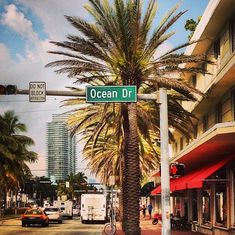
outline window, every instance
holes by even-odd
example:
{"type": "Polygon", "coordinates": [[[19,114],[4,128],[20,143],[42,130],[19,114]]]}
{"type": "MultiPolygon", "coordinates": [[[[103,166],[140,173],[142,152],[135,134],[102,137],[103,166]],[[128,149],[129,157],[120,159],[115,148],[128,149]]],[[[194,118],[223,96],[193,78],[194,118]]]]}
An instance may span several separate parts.
{"type": "Polygon", "coordinates": [[[207,71],[207,63],[203,63],[202,66],[204,76],[207,71]]]}
{"type": "Polygon", "coordinates": [[[214,46],[214,54],[216,59],[218,59],[219,56],[220,58],[220,38],[219,38],[215,41],[214,46]]]}
{"type": "Polygon", "coordinates": [[[193,189],[192,192],[192,220],[194,221],[198,221],[198,213],[197,198],[197,193],[196,189],[193,189]]]}
{"type": "Polygon", "coordinates": [[[210,224],[211,222],[210,207],[211,209],[211,190],[210,185],[206,184],[205,184],[202,191],[202,199],[201,197],[202,203],[202,223],[205,224],[210,224]]]}
{"type": "Polygon", "coordinates": [[[218,172],[215,176],[216,181],[215,186],[215,205],[216,225],[223,226],[227,227],[227,193],[226,174],[226,169],[224,168],[218,172]]]}
{"type": "Polygon", "coordinates": [[[218,123],[222,123],[222,105],[221,104],[217,104],[215,108],[215,122],[218,123]]]}
{"type": "Polygon", "coordinates": [[[205,115],[203,118],[203,130],[204,132],[208,130],[208,115],[205,115]]]}
{"type": "Polygon", "coordinates": [[[197,79],[196,74],[192,76],[191,81],[193,87],[196,87],[197,83],[197,79]]]}
{"type": "Polygon", "coordinates": [[[179,143],[175,142],[175,150],[176,154],[178,150],[178,144],[179,143]]]}
{"type": "Polygon", "coordinates": [[[233,198],[234,198],[232,203],[233,203],[232,207],[233,205],[233,223],[235,227],[235,162],[233,162],[232,168],[233,176],[232,174],[233,184],[233,198]]]}
{"type": "Polygon", "coordinates": [[[235,19],[234,19],[230,21],[230,32],[231,46],[232,52],[234,52],[235,50],[235,19]]]}
{"type": "Polygon", "coordinates": [[[198,125],[196,125],[198,124],[194,125],[193,130],[194,128],[194,134],[193,132],[194,138],[195,139],[196,139],[198,134],[198,125]]]}
{"type": "Polygon", "coordinates": [[[180,140],[180,150],[184,149],[183,148],[183,137],[181,137],[180,140]]]}
{"type": "Polygon", "coordinates": [[[235,121],[235,90],[233,90],[232,93],[232,102],[233,108],[232,106],[233,110],[233,118],[235,121]]]}

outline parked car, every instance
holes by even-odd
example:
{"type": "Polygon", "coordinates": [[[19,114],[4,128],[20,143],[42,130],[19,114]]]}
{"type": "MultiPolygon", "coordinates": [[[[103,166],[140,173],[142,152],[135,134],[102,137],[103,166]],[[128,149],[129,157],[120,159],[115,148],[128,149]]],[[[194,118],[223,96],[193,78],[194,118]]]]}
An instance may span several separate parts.
{"type": "Polygon", "coordinates": [[[33,209],[26,210],[26,211],[22,216],[22,227],[25,227],[26,225],[30,226],[32,224],[39,224],[44,227],[49,225],[49,218],[45,213],[43,210],[37,208],[33,208],[33,209]]]}
{"type": "Polygon", "coordinates": [[[62,214],[60,209],[56,207],[50,206],[51,207],[46,207],[44,210],[44,212],[48,215],[49,219],[49,221],[55,221],[59,223],[62,223],[62,214]]]}

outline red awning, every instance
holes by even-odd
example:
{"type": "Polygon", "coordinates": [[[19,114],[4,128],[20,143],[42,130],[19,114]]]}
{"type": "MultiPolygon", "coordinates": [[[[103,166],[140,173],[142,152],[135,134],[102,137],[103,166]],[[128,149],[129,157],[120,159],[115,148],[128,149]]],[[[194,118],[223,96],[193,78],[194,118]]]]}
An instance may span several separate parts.
{"type": "MultiPolygon", "coordinates": [[[[152,189],[151,195],[154,195],[162,193],[161,192],[161,185],[157,186],[153,191],[152,189]]],[[[170,190],[173,191],[172,188],[172,186],[176,183],[174,182],[178,179],[175,179],[171,178],[170,181],[170,190]]]]}
{"type": "MultiPolygon", "coordinates": [[[[230,157],[226,157],[226,158],[218,162],[211,164],[205,166],[199,169],[195,170],[188,174],[184,176],[177,179],[172,179],[170,182],[170,190],[171,192],[179,190],[189,189],[196,188],[202,188],[203,184],[203,180],[204,180],[228,163],[232,158],[230,157]]],[[[161,194],[161,186],[156,187],[151,193],[151,195],[161,194]]]]}

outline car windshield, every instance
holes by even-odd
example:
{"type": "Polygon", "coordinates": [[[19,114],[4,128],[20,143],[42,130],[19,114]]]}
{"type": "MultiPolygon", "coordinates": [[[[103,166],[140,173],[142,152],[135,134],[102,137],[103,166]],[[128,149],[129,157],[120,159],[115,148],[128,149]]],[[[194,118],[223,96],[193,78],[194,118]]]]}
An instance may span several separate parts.
{"type": "Polygon", "coordinates": [[[45,211],[48,212],[56,212],[60,209],[56,208],[45,208],[45,211]]]}
{"type": "Polygon", "coordinates": [[[38,210],[34,209],[36,210],[29,210],[24,213],[28,215],[30,214],[37,215],[41,215],[44,213],[42,211],[38,210]]]}

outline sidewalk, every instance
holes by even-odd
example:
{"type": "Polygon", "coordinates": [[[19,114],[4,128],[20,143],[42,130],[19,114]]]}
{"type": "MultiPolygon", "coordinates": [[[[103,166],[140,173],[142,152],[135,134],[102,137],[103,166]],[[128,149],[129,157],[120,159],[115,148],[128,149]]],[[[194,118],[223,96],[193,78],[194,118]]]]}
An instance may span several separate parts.
{"type": "Polygon", "coordinates": [[[1,222],[2,221],[12,219],[17,219],[15,218],[20,219],[21,217],[21,215],[19,214],[15,215],[5,215],[2,217],[0,217],[1,222]]]}
{"type": "MultiPolygon", "coordinates": [[[[152,225],[152,219],[145,219],[141,218],[140,223],[141,231],[141,235],[161,235],[161,225],[160,221],[157,225],[152,225]]],[[[184,231],[172,229],[172,235],[201,235],[201,233],[189,231],[184,231]]],[[[122,232],[120,223],[117,223],[117,235],[124,235],[124,233],[122,232]]]]}

